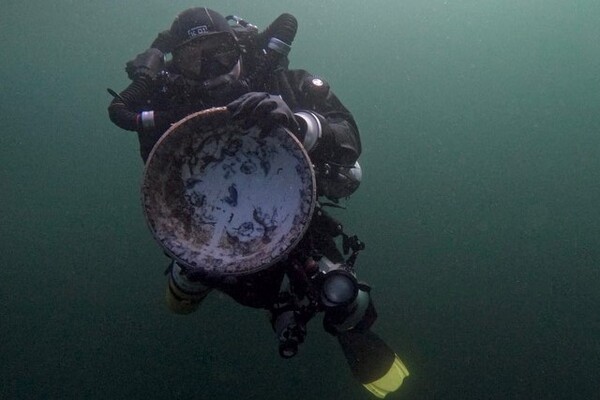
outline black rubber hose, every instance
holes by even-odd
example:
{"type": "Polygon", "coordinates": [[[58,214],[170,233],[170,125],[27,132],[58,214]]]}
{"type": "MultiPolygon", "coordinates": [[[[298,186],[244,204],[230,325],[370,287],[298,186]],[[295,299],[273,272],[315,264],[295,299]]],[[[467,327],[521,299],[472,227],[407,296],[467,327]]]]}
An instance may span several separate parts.
{"type": "Polygon", "coordinates": [[[244,91],[253,90],[254,84],[263,80],[265,76],[276,68],[280,62],[287,54],[282,54],[268,47],[270,39],[275,38],[291,46],[297,31],[297,21],[295,17],[290,14],[284,13],[271,23],[266,29],[259,33],[257,43],[265,51],[265,55],[260,60],[252,73],[244,79],[237,81],[237,85],[240,91],[244,91]]]}
{"type": "Polygon", "coordinates": [[[258,35],[258,43],[264,48],[266,48],[269,40],[274,37],[282,41],[291,46],[296,34],[298,25],[296,18],[292,14],[284,13],[277,18],[264,30],[258,35]]]}

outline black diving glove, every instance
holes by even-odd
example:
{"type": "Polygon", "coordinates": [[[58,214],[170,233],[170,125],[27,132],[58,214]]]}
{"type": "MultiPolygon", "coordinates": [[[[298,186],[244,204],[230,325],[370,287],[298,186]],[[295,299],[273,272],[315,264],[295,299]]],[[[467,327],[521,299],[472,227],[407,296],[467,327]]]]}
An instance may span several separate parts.
{"type": "Polygon", "coordinates": [[[145,51],[137,55],[134,59],[127,62],[126,65],[126,71],[130,79],[133,80],[141,76],[145,76],[154,79],[159,72],[163,70],[165,66],[164,55],[159,49],[154,48],[150,48],[145,51]]]}
{"type": "Polygon", "coordinates": [[[247,126],[257,125],[264,130],[269,130],[278,125],[282,126],[290,130],[294,135],[299,136],[300,130],[300,126],[293,113],[289,107],[281,97],[282,96],[272,95],[265,92],[251,92],[243,95],[226,106],[234,120],[245,120],[247,126]]]}

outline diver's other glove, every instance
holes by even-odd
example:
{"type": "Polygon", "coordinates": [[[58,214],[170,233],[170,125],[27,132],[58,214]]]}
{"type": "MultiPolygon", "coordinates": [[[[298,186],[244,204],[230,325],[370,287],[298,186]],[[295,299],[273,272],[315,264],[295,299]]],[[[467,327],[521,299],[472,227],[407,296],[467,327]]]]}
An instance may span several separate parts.
{"type": "Polygon", "coordinates": [[[128,61],[126,64],[126,71],[130,79],[133,80],[139,77],[143,76],[154,79],[158,73],[164,69],[165,63],[164,54],[158,49],[154,48],[150,48],[136,56],[133,60],[128,61]]]}
{"type": "Polygon", "coordinates": [[[264,130],[269,130],[278,125],[282,126],[288,129],[296,136],[300,136],[300,126],[294,114],[281,96],[271,94],[264,92],[250,92],[241,96],[226,106],[231,114],[232,119],[237,120],[245,120],[245,126],[257,125],[264,130]]]}

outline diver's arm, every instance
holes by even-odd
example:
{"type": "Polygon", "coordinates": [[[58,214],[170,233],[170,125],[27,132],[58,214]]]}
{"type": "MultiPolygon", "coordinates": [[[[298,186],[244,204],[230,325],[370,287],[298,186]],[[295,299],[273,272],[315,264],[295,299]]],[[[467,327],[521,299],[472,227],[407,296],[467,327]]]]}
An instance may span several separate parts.
{"type": "Polygon", "coordinates": [[[131,131],[143,132],[143,124],[141,118],[141,112],[137,112],[138,107],[142,104],[143,98],[147,98],[149,94],[148,82],[144,79],[136,79],[123,91],[117,95],[115,95],[108,108],[109,117],[114,124],[123,129],[131,131]]]}
{"type": "Polygon", "coordinates": [[[154,96],[154,80],[157,75],[164,67],[164,55],[162,51],[156,48],[148,48],[126,64],[126,71],[132,82],[125,90],[118,94],[108,90],[114,97],[108,109],[110,120],[122,129],[140,132],[153,132],[166,130],[170,124],[176,120],[169,112],[162,111],[148,110],[148,100],[154,96]]]}
{"type": "Polygon", "coordinates": [[[303,144],[313,160],[320,162],[330,162],[337,165],[348,166],[352,166],[357,160],[361,151],[361,145],[358,130],[348,114],[336,112],[328,112],[320,113],[316,110],[302,110],[295,113],[295,114],[303,129],[303,144]]]}
{"type": "Polygon", "coordinates": [[[290,70],[288,78],[294,90],[298,105],[294,109],[297,118],[303,129],[303,142],[312,159],[317,163],[326,162],[338,165],[352,166],[360,156],[361,146],[359,131],[352,115],[340,101],[330,88],[326,81],[303,70],[290,70]]]}
{"type": "Polygon", "coordinates": [[[296,102],[295,116],[301,127],[299,137],[310,156],[315,166],[319,196],[325,196],[333,201],[350,196],[359,187],[362,177],[362,170],[357,161],[361,152],[361,144],[358,129],[353,117],[330,89],[327,82],[302,70],[293,70],[289,79],[296,88],[295,94],[296,102]]]}
{"type": "Polygon", "coordinates": [[[177,118],[173,117],[171,112],[165,111],[144,110],[147,106],[147,100],[152,96],[151,83],[147,78],[141,77],[135,79],[126,89],[114,97],[108,108],[109,117],[114,124],[123,129],[131,131],[136,131],[140,133],[162,131],[166,130],[177,118]]]}
{"type": "Polygon", "coordinates": [[[158,49],[164,53],[170,53],[173,49],[175,47],[176,41],[172,36],[169,30],[166,30],[159,33],[152,43],[150,47],[158,49]]]}

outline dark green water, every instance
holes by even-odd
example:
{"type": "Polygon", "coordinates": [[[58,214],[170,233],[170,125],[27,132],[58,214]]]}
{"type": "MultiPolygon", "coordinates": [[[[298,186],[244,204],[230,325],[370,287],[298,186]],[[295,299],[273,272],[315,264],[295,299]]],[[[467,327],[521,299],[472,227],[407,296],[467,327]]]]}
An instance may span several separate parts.
{"type": "Polygon", "coordinates": [[[227,14],[236,13],[264,27],[282,12],[292,12],[300,22],[291,64],[324,76],[355,115],[363,137],[364,184],[340,216],[368,245],[359,258],[359,277],[372,284],[380,316],[374,329],[396,349],[412,374],[393,399],[592,399],[600,388],[600,182],[600,3],[594,0],[508,0],[264,1],[257,5],[247,1],[67,1],[43,2],[4,0],[1,7],[0,32],[3,54],[0,64],[0,244],[0,399],[371,399],[351,377],[337,344],[314,320],[300,354],[293,360],[280,359],[264,313],[241,307],[224,297],[212,296],[194,316],[175,317],[163,305],[165,258],[152,240],[141,213],[138,193],[142,168],[135,136],[112,125],[107,118],[108,86],[120,91],[127,83],[123,63],[145,48],[179,11],[193,5],[206,5],[227,14]]]}

